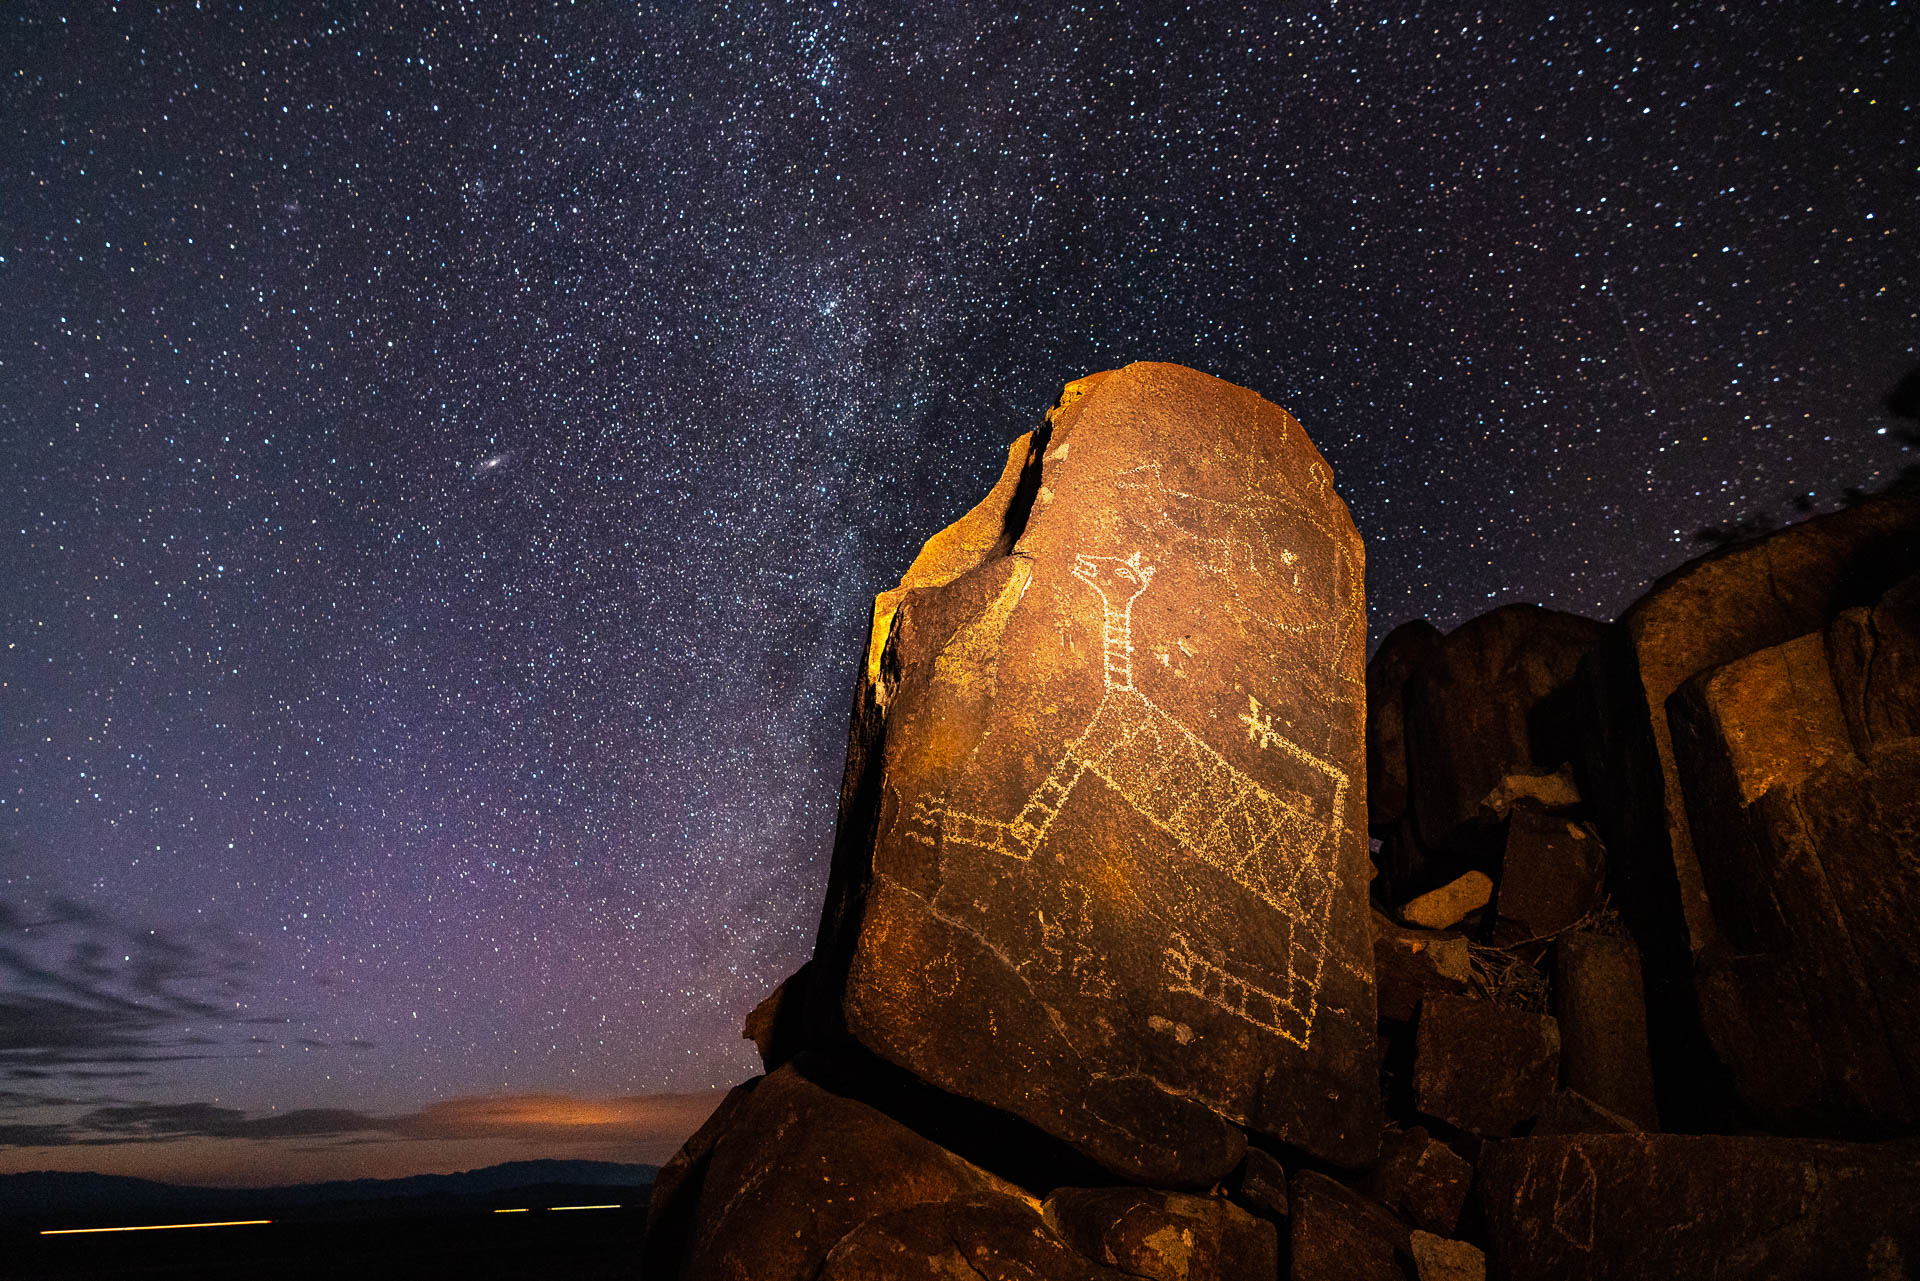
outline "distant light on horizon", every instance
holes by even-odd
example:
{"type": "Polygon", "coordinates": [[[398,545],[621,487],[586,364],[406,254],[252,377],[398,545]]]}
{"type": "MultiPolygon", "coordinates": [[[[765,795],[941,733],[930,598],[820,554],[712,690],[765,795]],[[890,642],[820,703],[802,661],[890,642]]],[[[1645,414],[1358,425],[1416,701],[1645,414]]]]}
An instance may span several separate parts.
{"type": "Polygon", "coordinates": [[[123,1226],[41,1230],[39,1235],[60,1235],[183,1229],[234,1226],[266,1225],[272,1223],[268,1218],[258,1220],[222,1221],[191,1223],[123,1226]]]}

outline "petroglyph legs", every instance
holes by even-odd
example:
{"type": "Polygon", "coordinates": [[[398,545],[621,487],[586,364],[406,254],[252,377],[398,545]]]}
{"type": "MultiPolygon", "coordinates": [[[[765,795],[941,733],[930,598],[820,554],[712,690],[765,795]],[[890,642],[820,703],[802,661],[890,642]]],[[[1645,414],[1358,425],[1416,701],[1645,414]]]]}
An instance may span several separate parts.
{"type": "Polygon", "coordinates": [[[1305,1048],[1311,1032],[1326,950],[1325,936],[1333,898],[1332,853],[1322,849],[1340,824],[1348,781],[1343,772],[1285,738],[1257,699],[1249,695],[1248,740],[1289,757],[1306,790],[1263,786],[1147,698],[1133,683],[1131,609],[1155,573],[1136,553],[1127,558],[1076,555],[1073,575],[1101,595],[1104,692],[1085,730],[1071,742],[1013,819],[1004,820],[952,808],[939,798],[918,802],[909,818],[908,835],[931,845],[943,841],[980,848],[1023,862],[1031,860],[1080,780],[1090,772],[1108,785],[1133,811],[1201,861],[1220,870],[1271,906],[1285,921],[1286,974],[1278,992],[1228,973],[1222,960],[1205,958],[1178,932],[1165,955],[1168,983],[1305,1048]]]}

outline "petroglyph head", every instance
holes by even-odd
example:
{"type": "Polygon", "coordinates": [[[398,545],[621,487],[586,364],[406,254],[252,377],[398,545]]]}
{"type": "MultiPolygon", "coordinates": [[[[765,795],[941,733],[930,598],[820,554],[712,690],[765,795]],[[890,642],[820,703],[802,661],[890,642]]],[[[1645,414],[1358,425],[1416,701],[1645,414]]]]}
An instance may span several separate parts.
{"type": "Polygon", "coordinates": [[[1095,589],[1109,605],[1125,607],[1145,591],[1155,572],[1153,566],[1142,565],[1140,553],[1136,551],[1126,559],[1076,554],[1073,575],[1095,589]]]}

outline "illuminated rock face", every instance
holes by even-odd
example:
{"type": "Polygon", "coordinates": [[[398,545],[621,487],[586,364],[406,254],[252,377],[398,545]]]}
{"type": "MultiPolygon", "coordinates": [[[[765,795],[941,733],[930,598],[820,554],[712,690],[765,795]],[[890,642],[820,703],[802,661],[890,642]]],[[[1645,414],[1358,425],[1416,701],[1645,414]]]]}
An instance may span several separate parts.
{"type": "Polygon", "coordinates": [[[1293,418],[1251,392],[1176,365],[1139,364],[1071,384],[1047,426],[1014,443],[1002,481],[979,507],[929,542],[897,590],[881,595],[857,701],[834,871],[817,956],[816,1015],[835,1031],[939,1087],[1025,1118],[1126,1177],[1172,1185],[1206,1185],[1230,1170],[1245,1145],[1234,1121],[1336,1161],[1363,1163],[1376,1150],[1379,1127],[1365,817],[1362,546],[1324,462],[1293,418]]]}

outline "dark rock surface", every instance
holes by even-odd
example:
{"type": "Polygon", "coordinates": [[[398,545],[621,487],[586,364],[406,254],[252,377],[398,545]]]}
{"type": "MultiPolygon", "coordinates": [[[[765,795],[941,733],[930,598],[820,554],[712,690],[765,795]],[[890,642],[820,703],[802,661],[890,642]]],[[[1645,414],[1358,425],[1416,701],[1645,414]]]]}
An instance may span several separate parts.
{"type": "Polygon", "coordinates": [[[1886,593],[1876,605],[1844,610],[1828,627],[1825,640],[1842,710],[1856,749],[1863,753],[1876,744],[1920,735],[1920,574],[1916,574],[1886,593]]]}
{"type": "Polygon", "coordinates": [[[1576,1134],[1635,1133],[1645,1129],[1632,1120],[1597,1103],[1575,1089],[1561,1088],[1549,1099],[1530,1131],[1530,1136],[1576,1134]]]}
{"type": "Polygon", "coordinates": [[[715,1147],[744,1107],[748,1097],[765,1078],[755,1077],[731,1089],[715,1110],[656,1175],[647,1208],[646,1231],[641,1250],[643,1275],[658,1281],[672,1281],[681,1276],[692,1244],[693,1221],[700,1203],[707,1171],[715,1147]]]}
{"type": "Polygon", "coordinates": [[[1421,1000],[1428,995],[1464,995],[1469,989],[1471,964],[1468,941],[1463,934],[1409,928],[1395,923],[1377,911],[1373,916],[1379,1018],[1397,1023],[1413,1020],[1421,1000]]]}
{"type": "Polygon", "coordinates": [[[1657,1106],[1647,1036],[1642,973],[1637,947],[1629,937],[1585,931],[1562,933],[1555,945],[1553,1000],[1561,1037],[1561,1076],[1566,1086],[1605,1108],[1620,1114],[1642,1129],[1658,1129],[1657,1106]]]}
{"type": "Polygon", "coordinates": [[[748,1014],[743,1027],[743,1038],[753,1041],[765,1068],[771,1071],[790,1061],[807,1047],[805,1019],[806,983],[812,968],[809,961],[782,982],[748,1014]]]}
{"type": "Polygon", "coordinates": [[[1409,1229],[1381,1205],[1361,1193],[1314,1171],[1296,1173],[1289,1189],[1293,1208],[1290,1224],[1290,1281],[1405,1281],[1405,1268],[1411,1264],[1409,1229]]]}
{"type": "Polygon", "coordinates": [[[1667,710],[1676,770],[1685,790],[1684,801],[1697,858],[1720,937],[1737,953],[1777,951],[1784,940],[1765,876],[1759,875],[1744,811],[1775,785],[1799,780],[1832,758],[1852,754],[1852,745],[1829,670],[1822,635],[1810,633],[1701,673],[1681,686],[1669,700],[1667,710]]]}
{"type": "Polygon", "coordinates": [[[1057,1189],[1044,1204],[1045,1221],[1059,1237],[1087,1257],[1131,1276],[1161,1281],[1236,1281],[1240,1278],[1278,1276],[1278,1237],[1274,1224],[1253,1215],[1224,1199],[1140,1188],[1057,1189]]]}
{"type": "MultiPolygon", "coordinates": [[[[1898,775],[1863,792],[1847,783],[1858,764],[1820,632],[1754,652],[1689,680],[1668,700],[1673,747],[1698,865],[1711,905],[1717,943],[1700,957],[1701,972],[1713,981],[1710,1027],[1741,1102],[1772,1124],[1790,1130],[1866,1134],[1873,1125],[1904,1125],[1913,1118],[1912,1081],[1889,1051],[1903,1020],[1889,1021],[1876,987],[1897,991],[1901,969],[1881,971],[1861,956],[1860,942],[1890,929],[1909,938],[1912,924],[1900,849],[1916,849],[1911,824],[1872,799],[1912,790],[1898,775]],[[1862,868],[1845,890],[1826,865],[1832,860],[1862,868]],[[1830,776],[1834,781],[1806,787],[1811,778],[1830,776]]],[[[1881,958],[1900,966],[1883,946],[1881,958]]]]}
{"type": "Polygon", "coordinates": [[[740,1276],[762,1281],[810,1281],[840,1239],[872,1217],[923,1203],[947,1201],[985,1191],[1018,1197],[1018,1190],[924,1139],[876,1109],[824,1089],[791,1064],[768,1075],[730,1109],[709,1148],[702,1185],[690,1221],[682,1272],[647,1274],[650,1281],[740,1276]]]}
{"type": "Polygon", "coordinates": [[[1411,1234],[1410,1249],[1418,1281],[1486,1281],[1486,1262],[1484,1253],[1470,1243],[1416,1230],[1411,1234]]]}
{"type": "Polygon", "coordinates": [[[1204,1187],[1228,1173],[1245,1150],[1235,1121],[1329,1160],[1357,1165],[1371,1157],[1378,1131],[1363,774],[1363,606],[1360,543],[1321,458],[1290,416],[1246,390],[1175,366],[1141,364],[1074,384],[1047,429],[1016,446],[1001,485],[982,506],[930,543],[896,592],[881,597],[861,688],[815,989],[825,1026],[947,1091],[1017,1114],[1131,1180],[1204,1187]]]}
{"type": "Polygon", "coordinates": [[[1259,1149],[1250,1147],[1233,1183],[1234,1196],[1243,1205],[1255,1212],[1276,1220],[1286,1218],[1289,1213],[1286,1172],[1278,1159],[1259,1149]]]}
{"type": "Polygon", "coordinates": [[[1498,610],[1448,635],[1403,627],[1365,674],[1375,706],[1361,726],[1359,548],[1321,460],[1287,415],[1240,389],[1170,366],[1141,365],[1071,384],[1046,426],[1018,440],[989,499],[926,545],[897,588],[878,597],[852,720],[839,834],[815,957],[747,1016],[769,1074],[735,1091],[658,1177],[641,1262],[652,1279],[1224,1280],[1230,1277],[1472,1281],[1562,1277],[1915,1276],[1920,1253],[1920,1141],[1857,1145],[1749,1133],[1876,1139],[1920,1132],[1920,632],[1920,498],[1882,498],[1683,566],[1612,626],[1524,606],[1498,610]]]}
{"type": "MultiPolygon", "coordinates": [[[[1728,964],[1752,971],[1778,970],[1769,962],[1732,961],[1715,916],[1694,844],[1667,716],[1667,701],[1682,684],[1700,673],[1811,632],[1823,632],[1836,613],[1873,602],[1920,563],[1920,499],[1889,493],[1692,561],[1659,580],[1621,619],[1619,641],[1597,652],[1583,698],[1587,736],[1580,760],[1581,785],[1613,857],[1610,889],[1639,942],[1648,971],[1649,1021],[1663,1116],[1672,1125],[1724,1125],[1732,1123],[1725,1078],[1708,1044],[1735,1051],[1752,1026],[1737,994],[1755,987],[1730,978],[1728,964]]],[[[1789,1009],[1801,1000],[1778,973],[1757,986],[1776,992],[1789,1009]]]]}
{"type": "Polygon", "coordinates": [[[1823,1101],[1862,1121],[1867,1134],[1912,1126],[1920,1093],[1920,949],[1915,940],[1920,901],[1920,739],[1905,739],[1871,749],[1864,758],[1840,757],[1799,781],[1774,787],[1753,806],[1755,841],[1775,886],[1795,968],[1809,997],[1810,1021],[1830,1093],[1823,1101]]]}
{"type": "Polygon", "coordinates": [[[1405,686],[1405,729],[1410,799],[1424,845],[1469,854],[1483,846],[1500,815],[1488,800],[1515,787],[1509,777],[1551,774],[1575,755],[1569,711],[1576,668],[1605,630],[1604,624],[1572,614],[1525,604],[1505,606],[1470,621],[1445,637],[1438,653],[1422,664],[1405,686]]]}
{"type": "Polygon", "coordinates": [[[1384,1139],[1381,1160],[1369,1174],[1365,1186],[1367,1193],[1415,1227],[1445,1236],[1454,1232],[1470,1191],[1474,1168],[1448,1145],[1432,1137],[1423,1127],[1416,1126],[1403,1130],[1390,1130],[1384,1139]]]}
{"type": "Polygon", "coordinates": [[[875,1216],[857,1226],[833,1247],[817,1275],[817,1281],[1128,1281],[1132,1275],[1095,1264],[1057,1239],[1031,1204],[1011,1196],[983,1193],[948,1202],[929,1202],[875,1216]]]}
{"type": "Polygon", "coordinates": [[[1711,1277],[1719,1281],[1909,1277],[1920,1259],[1920,1154],[1910,1145],[1858,1145],[1772,1138],[1624,1134],[1555,1136],[1490,1142],[1481,1155],[1476,1195],[1486,1222],[1494,1275],[1513,1281],[1630,1281],[1658,1277],[1711,1277]]]}
{"type": "Polygon", "coordinates": [[[1382,835],[1401,821],[1407,810],[1408,788],[1404,719],[1404,695],[1406,683],[1418,668],[1439,652],[1443,633],[1427,620],[1415,620],[1397,626],[1385,638],[1366,667],[1368,814],[1372,831],[1382,835]]]}
{"type": "Polygon", "coordinates": [[[1604,898],[1605,856],[1600,842],[1585,826],[1525,806],[1512,811],[1504,846],[1492,942],[1511,949],[1556,936],[1595,912],[1604,898]]]}
{"type": "Polygon", "coordinates": [[[1416,1029],[1414,1088],[1417,1105],[1424,1114],[1481,1136],[1505,1136],[1537,1116],[1558,1084],[1560,1041],[1557,1022],[1551,1017],[1488,1001],[1455,997],[1434,997],[1423,1001],[1416,1029]]]}

